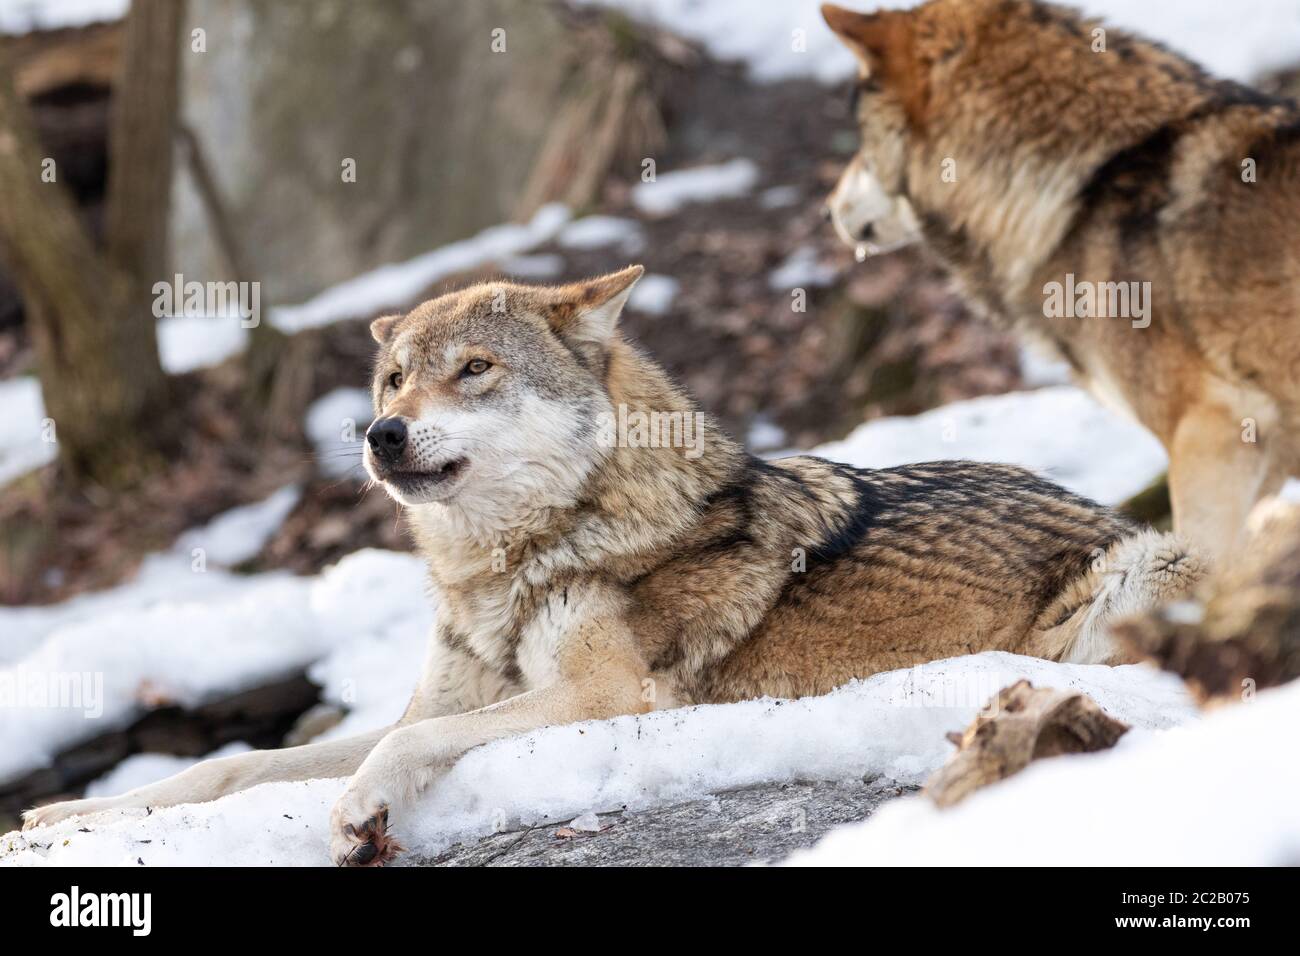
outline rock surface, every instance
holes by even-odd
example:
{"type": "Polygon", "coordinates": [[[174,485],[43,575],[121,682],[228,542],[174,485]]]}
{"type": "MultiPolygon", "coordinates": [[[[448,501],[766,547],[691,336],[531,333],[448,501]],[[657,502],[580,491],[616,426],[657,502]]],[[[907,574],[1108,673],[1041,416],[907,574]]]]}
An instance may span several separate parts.
{"type": "Polygon", "coordinates": [[[447,866],[731,866],[780,860],[795,850],[812,845],[832,827],[864,819],[886,801],[915,790],[888,779],[876,778],[864,781],[772,783],[723,792],[704,799],[640,811],[616,811],[577,821],[581,827],[599,825],[599,831],[576,828],[567,822],[555,822],[491,835],[474,843],[458,844],[432,858],[409,857],[406,865],[447,866]]]}

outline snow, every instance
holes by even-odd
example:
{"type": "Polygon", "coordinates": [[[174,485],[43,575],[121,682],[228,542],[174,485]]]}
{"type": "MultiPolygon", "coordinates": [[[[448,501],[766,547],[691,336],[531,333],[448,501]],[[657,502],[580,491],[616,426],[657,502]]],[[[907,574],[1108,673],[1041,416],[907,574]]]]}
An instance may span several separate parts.
{"type": "MultiPolygon", "coordinates": [[[[1088,693],[1113,715],[1134,725],[1131,735],[1150,735],[1195,719],[1195,709],[1177,679],[1142,665],[1115,668],[1056,664],[1001,652],[929,663],[856,681],[825,696],[791,701],[764,699],[735,704],[699,706],[539,730],[477,748],[458,761],[415,805],[394,813],[394,833],[415,854],[435,853],[454,842],[517,824],[554,824],[625,806],[634,809],[700,797],[719,790],[763,782],[802,779],[846,780],[879,773],[906,783],[921,783],[952,751],[943,734],[962,728],[997,689],[1023,676],[1039,686],[1072,687],[1088,693]]],[[[136,865],[137,858],[147,865],[326,865],[327,814],[344,781],[320,781],[267,784],[206,804],[123,812],[7,836],[0,841],[0,862],[15,865],[136,865]],[[94,835],[77,832],[88,823],[94,835]]]]}
{"type": "Polygon", "coordinates": [[[0,452],[0,486],[54,460],[57,455],[57,445],[47,439],[44,423],[45,411],[40,384],[35,377],[24,376],[0,381],[0,452]]]}
{"type": "Polygon", "coordinates": [[[305,417],[304,432],[315,450],[318,470],[328,477],[340,478],[347,477],[364,478],[361,460],[365,432],[373,418],[372,398],[368,390],[352,387],[338,387],[317,399],[308,407],[305,417]]]}
{"type": "Polygon", "coordinates": [[[771,289],[778,291],[802,288],[827,286],[833,283],[839,275],[839,269],[833,265],[820,263],[816,248],[804,245],[797,248],[774,270],[769,274],[768,283],[771,289]]]}
{"type": "MultiPolygon", "coordinates": [[[[282,572],[239,577],[217,567],[223,562],[236,563],[256,553],[297,500],[298,490],[288,486],[257,505],[232,510],[205,526],[185,533],[170,551],[148,557],[134,581],[110,591],[88,594],[51,607],[0,608],[0,629],[6,637],[0,648],[0,689],[13,688],[19,697],[0,723],[0,782],[46,764],[59,750],[129,723],[149,708],[168,701],[188,706],[266,682],[318,662],[345,643],[370,641],[383,648],[396,630],[409,625],[424,638],[432,614],[423,596],[423,565],[416,557],[377,551],[357,551],[317,577],[298,578],[282,572]],[[383,582],[395,582],[411,593],[410,608],[376,622],[361,598],[383,582]],[[64,680],[75,681],[84,697],[53,707],[30,690],[64,680]]],[[[418,665],[418,655],[404,662],[389,654],[386,663],[410,675],[418,665]]],[[[362,705],[373,700],[367,688],[360,688],[362,705]]],[[[346,700],[346,686],[335,697],[346,700]]]]}
{"type": "Polygon", "coordinates": [[[1297,757],[1293,730],[1300,721],[1300,682],[1293,682],[1240,703],[1219,708],[1201,720],[1157,734],[1129,732],[1113,750],[1096,754],[1062,757],[1036,762],[1018,775],[980,791],[952,809],[938,810],[924,797],[911,797],[884,806],[869,820],[833,831],[814,848],[795,855],[793,865],[902,865],[1235,866],[1294,865],[1300,861],[1300,761],[1297,757]]]}
{"type": "Polygon", "coordinates": [[[636,183],[631,192],[632,203],[640,212],[653,216],[664,216],[678,211],[688,203],[711,202],[745,196],[753,189],[759,178],[758,168],[751,160],[739,158],[721,164],[660,173],[652,181],[636,183]]]}
{"type": "Polygon", "coordinates": [[[157,335],[160,363],[167,374],[180,374],[216,365],[235,355],[242,353],[247,347],[251,331],[241,325],[238,316],[195,316],[178,315],[162,317],[157,323],[157,335]]]}
{"type": "Polygon", "coordinates": [[[0,0],[0,34],[21,34],[37,30],[49,30],[68,27],[79,27],[94,23],[118,20],[125,16],[130,0],[0,0]]]}
{"type": "Polygon", "coordinates": [[[557,238],[558,244],[565,248],[585,250],[617,245],[624,253],[633,254],[644,246],[641,226],[636,220],[603,215],[592,215],[572,222],[561,230],[557,238]]]}
{"type": "Polygon", "coordinates": [[[289,333],[322,326],[345,319],[367,317],[387,308],[402,308],[411,304],[431,286],[449,276],[521,254],[555,237],[570,218],[570,212],[562,205],[550,204],[539,209],[527,224],[504,224],[491,227],[470,238],[448,244],[404,262],[383,266],[328,288],[305,303],[272,309],[271,321],[280,330],[289,333]]]}
{"type": "Polygon", "coordinates": [[[668,313],[680,289],[680,282],[672,277],[656,274],[644,274],[633,288],[627,304],[628,309],[658,316],[668,313]]]}
{"type": "Polygon", "coordinates": [[[187,531],[178,538],[174,550],[195,559],[201,552],[203,560],[231,568],[256,556],[300,500],[301,490],[297,485],[288,485],[278,490],[263,501],[235,508],[223,513],[204,526],[187,531]]]}
{"type": "Polygon", "coordinates": [[[1051,356],[1035,346],[1026,344],[1020,347],[1020,364],[1022,377],[1026,385],[1032,388],[1045,386],[1068,385],[1072,382],[1071,370],[1068,362],[1051,356]]]}
{"type": "Polygon", "coordinates": [[[787,447],[788,436],[784,430],[763,416],[757,416],[751,424],[745,442],[747,447],[757,452],[766,452],[787,447]]]}
{"type": "MultiPolygon", "coordinates": [[[[784,0],[757,4],[746,0],[580,0],[585,3],[612,7],[701,44],[717,59],[745,62],[755,80],[764,81],[810,77],[826,84],[849,79],[856,67],[853,57],[826,26],[819,12],[821,0],[784,0]]],[[[1216,74],[1247,82],[1268,71],[1300,63],[1300,12],[1293,3],[1270,0],[1140,0],[1082,0],[1071,5],[1089,14],[1106,18],[1110,25],[1132,29],[1188,55],[1216,74]]],[[[839,5],[865,11],[916,7],[915,0],[845,0],[839,5]]]]}
{"type": "Polygon", "coordinates": [[[818,447],[814,454],[860,467],[881,468],[922,461],[957,459],[1020,464],[1102,504],[1117,504],[1147,487],[1165,470],[1167,460],[1162,446],[1145,429],[1104,409],[1082,390],[1067,385],[1010,393],[957,402],[915,416],[878,419],[859,426],[845,440],[818,447]]]}

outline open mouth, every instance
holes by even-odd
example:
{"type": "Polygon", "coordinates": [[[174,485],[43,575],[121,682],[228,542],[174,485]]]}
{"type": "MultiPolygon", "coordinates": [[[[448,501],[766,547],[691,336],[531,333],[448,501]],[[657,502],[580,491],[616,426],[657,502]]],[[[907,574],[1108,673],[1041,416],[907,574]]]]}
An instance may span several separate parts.
{"type": "Polygon", "coordinates": [[[449,461],[435,469],[418,471],[404,470],[395,470],[384,475],[383,480],[401,489],[415,491],[445,484],[457,477],[464,469],[467,464],[467,458],[457,458],[449,461]]]}

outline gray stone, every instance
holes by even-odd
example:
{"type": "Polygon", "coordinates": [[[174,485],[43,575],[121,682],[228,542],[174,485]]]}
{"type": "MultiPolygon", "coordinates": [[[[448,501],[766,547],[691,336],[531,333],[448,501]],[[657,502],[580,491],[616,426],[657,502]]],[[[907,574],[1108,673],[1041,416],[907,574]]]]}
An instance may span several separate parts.
{"type": "Polygon", "coordinates": [[[868,781],[771,783],[723,792],[712,797],[654,809],[600,814],[600,832],[574,831],[566,821],[491,835],[476,842],[459,844],[431,858],[414,856],[403,861],[408,865],[453,866],[729,866],[780,860],[795,850],[812,845],[831,828],[867,818],[880,804],[917,788],[897,786],[892,780],[877,778],[868,781]]]}
{"type": "MultiPolygon", "coordinates": [[[[391,0],[363,4],[348,0],[195,0],[189,4],[182,86],[183,119],[198,138],[228,210],[243,257],[263,283],[262,304],[299,302],[327,286],[385,263],[403,260],[527,211],[516,208],[556,110],[565,98],[577,51],[563,19],[552,5],[522,0],[391,0]],[[194,30],[205,30],[206,53],[192,52],[194,30]],[[355,161],[355,182],[343,182],[343,161],[355,161]],[[494,30],[502,30],[506,52],[493,52],[494,30]]],[[[189,171],[179,163],[171,228],[174,264],[187,280],[212,281],[231,278],[189,171]]]]}

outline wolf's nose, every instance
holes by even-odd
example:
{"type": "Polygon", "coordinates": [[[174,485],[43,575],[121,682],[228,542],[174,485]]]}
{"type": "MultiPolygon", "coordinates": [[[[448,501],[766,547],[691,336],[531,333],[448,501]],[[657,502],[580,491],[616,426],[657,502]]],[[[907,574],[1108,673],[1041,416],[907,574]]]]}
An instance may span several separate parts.
{"type": "Polygon", "coordinates": [[[405,447],[407,439],[407,429],[405,423],[399,418],[376,419],[371,425],[366,434],[368,443],[373,453],[380,458],[390,463],[396,462],[400,457],[405,447]]]}

